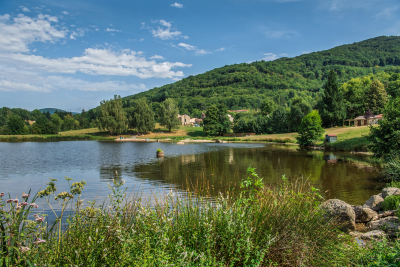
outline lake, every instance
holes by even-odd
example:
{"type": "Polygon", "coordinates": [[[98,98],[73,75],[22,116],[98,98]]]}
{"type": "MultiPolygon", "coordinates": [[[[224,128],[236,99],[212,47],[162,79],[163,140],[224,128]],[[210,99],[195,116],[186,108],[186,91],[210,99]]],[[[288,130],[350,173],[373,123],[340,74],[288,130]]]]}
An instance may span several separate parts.
{"type": "MultiPolygon", "coordinates": [[[[236,183],[246,178],[246,170],[250,165],[255,168],[260,177],[264,177],[264,183],[276,183],[284,175],[292,181],[301,177],[306,178],[325,194],[327,198],[338,198],[352,204],[362,204],[372,195],[379,193],[385,184],[378,181],[379,171],[372,163],[370,157],[352,154],[302,150],[297,146],[292,146],[263,143],[230,143],[226,144],[208,143],[196,143],[181,145],[166,143],[87,141],[67,141],[63,142],[0,142],[0,191],[21,198],[22,192],[28,192],[31,188],[33,193],[45,188],[49,177],[57,179],[58,193],[68,189],[64,176],[70,177],[77,181],[85,180],[87,183],[81,197],[86,201],[96,199],[100,202],[111,192],[106,184],[116,177],[115,171],[125,180],[129,191],[140,191],[145,197],[154,194],[163,194],[171,188],[178,190],[185,189],[188,183],[194,185],[206,182],[215,193],[226,190],[236,183]],[[165,151],[165,158],[156,158],[157,147],[165,151]]],[[[42,198],[38,202],[41,212],[47,213],[51,212],[42,198]]]]}

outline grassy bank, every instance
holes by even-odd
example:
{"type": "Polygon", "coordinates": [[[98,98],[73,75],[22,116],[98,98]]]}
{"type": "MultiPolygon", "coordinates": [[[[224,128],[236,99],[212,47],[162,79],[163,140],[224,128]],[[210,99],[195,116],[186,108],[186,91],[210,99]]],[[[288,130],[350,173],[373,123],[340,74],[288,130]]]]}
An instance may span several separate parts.
{"type": "Polygon", "coordinates": [[[1,135],[0,138],[0,142],[11,142],[32,141],[67,141],[88,140],[113,140],[116,138],[114,137],[95,136],[93,135],[1,135]]]}

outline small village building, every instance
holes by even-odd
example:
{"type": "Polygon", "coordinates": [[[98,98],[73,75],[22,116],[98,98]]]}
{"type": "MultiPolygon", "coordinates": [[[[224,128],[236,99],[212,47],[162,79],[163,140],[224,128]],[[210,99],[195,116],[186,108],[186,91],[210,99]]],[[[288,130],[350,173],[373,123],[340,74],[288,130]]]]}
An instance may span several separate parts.
{"type": "Polygon", "coordinates": [[[336,142],[337,140],[337,135],[329,134],[328,133],[325,137],[326,142],[331,143],[336,142]]]}
{"type": "Polygon", "coordinates": [[[184,126],[189,125],[190,123],[190,116],[186,115],[179,115],[178,113],[178,117],[181,122],[181,125],[184,126]]]}
{"type": "Polygon", "coordinates": [[[380,120],[383,118],[382,114],[378,114],[380,115],[372,115],[372,116],[367,118],[364,116],[359,116],[353,119],[344,120],[343,123],[344,126],[346,121],[347,123],[348,121],[348,126],[351,126],[351,122],[353,122],[353,125],[356,126],[363,126],[377,124],[379,120],[380,120]]]}

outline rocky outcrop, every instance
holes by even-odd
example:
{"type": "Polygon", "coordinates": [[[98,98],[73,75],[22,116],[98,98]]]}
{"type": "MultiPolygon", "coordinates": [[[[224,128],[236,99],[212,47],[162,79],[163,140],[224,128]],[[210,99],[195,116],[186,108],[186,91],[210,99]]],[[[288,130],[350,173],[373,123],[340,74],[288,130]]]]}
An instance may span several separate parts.
{"type": "Polygon", "coordinates": [[[383,188],[381,195],[382,193],[382,198],[385,198],[392,195],[400,195],[400,189],[398,188],[393,187],[383,188]]]}
{"type": "Polygon", "coordinates": [[[367,223],[370,221],[378,218],[378,213],[369,208],[363,208],[363,206],[359,205],[357,206],[352,206],[353,210],[354,210],[356,219],[356,223],[367,223]]]}
{"type": "Polygon", "coordinates": [[[381,239],[385,237],[386,235],[386,233],[384,231],[380,230],[372,230],[374,231],[367,232],[360,235],[359,237],[364,240],[369,241],[375,239],[381,239]]]}
{"type": "Polygon", "coordinates": [[[342,231],[354,231],[355,229],[355,220],[356,216],[354,211],[351,205],[350,205],[345,202],[338,199],[332,199],[325,201],[321,206],[322,209],[326,210],[327,214],[333,218],[337,219],[337,220],[341,225],[341,227],[340,227],[342,231]]]}
{"type": "Polygon", "coordinates": [[[384,200],[383,198],[378,195],[373,195],[375,196],[372,196],[367,200],[363,206],[363,208],[369,208],[373,210],[373,211],[377,211],[381,210],[382,204],[382,203],[384,200]]]}

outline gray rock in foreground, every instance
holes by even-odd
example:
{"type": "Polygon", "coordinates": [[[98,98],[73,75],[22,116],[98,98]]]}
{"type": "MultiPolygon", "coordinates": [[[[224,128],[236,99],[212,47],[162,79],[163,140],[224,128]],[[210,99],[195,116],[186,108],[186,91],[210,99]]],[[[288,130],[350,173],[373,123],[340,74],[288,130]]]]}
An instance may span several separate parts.
{"type": "Polygon", "coordinates": [[[381,193],[383,198],[385,198],[392,195],[400,195],[400,189],[395,187],[387,187],[389,188],[384,188],[381,193]]]}
{"type": "Polygon", "coordinates": [[[375,230],[362,234],[359,236],[361,239],[369,241],[373,239],[381,239],[386,236],[385,232],[381,230],[375,230]]]}
{"type": "Polygon", "coordinates": [[[366,226],[368,230],[382,230],[386,232],[389,236],[395,237],[400,234],[400,222],[399,218],[394,216],[390,216],[385,218],[367,223],[366,226]]]}
{"type": "Polygon", "coordinates": [[[354,231],[355,229],[355,220],[356,216],[354,211],[351,205],[350,205],[345,202],[338,199],[332,199],[325,201],[321,206],[321,208],[327,211],[328,215],[332,217],[337,219],[338,222],[343,225],[339,228],[343,231],[354,231]]]}
{"type": "Polygon", "coordinates": [[[372,196],[367,200],[363,206],[363,208],[369,208],[373,210],[373,211],[377,211],[381,210],[382,203],[384,200],[383,198],[378,195],[373,195],[375,196],[372,196]]]}

